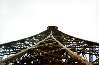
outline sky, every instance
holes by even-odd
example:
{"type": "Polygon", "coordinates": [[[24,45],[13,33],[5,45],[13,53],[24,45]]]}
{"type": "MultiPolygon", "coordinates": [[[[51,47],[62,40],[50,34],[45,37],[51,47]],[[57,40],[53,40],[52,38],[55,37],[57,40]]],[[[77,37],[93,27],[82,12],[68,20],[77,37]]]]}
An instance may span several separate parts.
{"type": "Polygon", "coordinates": [[[58,26],[58,29],[63,32],[72,36],[83,39],[91,41],[97,42],[99,43],[99,10],[99,0],[0,0],[0,44],[25,38],[31,36],[32,36],[41,32],[47,29],[47,26],[58,26]]]}

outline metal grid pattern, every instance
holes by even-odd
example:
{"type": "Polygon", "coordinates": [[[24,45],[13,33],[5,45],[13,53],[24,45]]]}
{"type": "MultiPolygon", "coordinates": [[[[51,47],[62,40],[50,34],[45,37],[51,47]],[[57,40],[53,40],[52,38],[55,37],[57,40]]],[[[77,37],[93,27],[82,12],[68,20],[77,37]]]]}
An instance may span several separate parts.
{"type": "Polygon", "coordinates": [[[47,35],[48,37],[49,32],[48,31],[44,31],[36,35],[26,38],[20,40],[14,41],[7,43],[1,44],[0,47],[0,60],[2,60],[17,53],[21,51],[23,49],[29,48],[30,47],[34,45],[38,42],[44,39],[44,37],[45,39],[47,35]]]}
{"type": "MultiPolygon", "coordinates": [[[[88,61],[93,63],[94,65],[97,64],[98,65],[99,63],[99,43],[89,41],[77,38],[66,34],[56,29],[58,28],[55,26],[50,26],[52,27],[47,27],[49,28],[45,31],[41,32],[41,33],[30,37],[15,41],[3,44],[0,45],[0,56],[1,60],[6,59],[3,57],[8,57],[19,52],[23,49],[30,47],[34,45],[48,36],[51,32],[52,31],[53,36],[65,46],[68,48],[71,48],[72,51],[77,53],[78,55],[82,56],[88,60],[88,61]]],[[[66,60],[66,59],[67,58],[63,59],[66,60]]]]}
{"type": "Polygon", "coordinates": [[[52,64],[70,64],[68,65],[74,64],[72,65],[76,64],[75,65],[79,64],[78,61],[74,60],[68,53],[68,52],[65,51],[67,50],[63,49],[64,48],[60,46],[57,41],[55,41],[52,37],[51,39],[51,34],[48,39],[47,37],[44,41],[42,41],[36,46],[32,48],[27,50],[27,52],[20,57],[15,58],[15,59],[6,60],[7,65],[8,64],[17,65],[39,65],[50,64],[54,65],[52,64]]]}
{"type": "Polygon", "coordinates": [[[75,52],[77,52],[77,54],[82,56],[88,60],[88,61],[93,63],[94,64],[98,64],[99,62],[99,43],[97,43],[85,40],[74,37],[63,33],[62,32],[57,30],[58,31],[53,32],[54,37],[59,41],[64,44],[67,48],[73,48],[71,50],[75,52]]]}

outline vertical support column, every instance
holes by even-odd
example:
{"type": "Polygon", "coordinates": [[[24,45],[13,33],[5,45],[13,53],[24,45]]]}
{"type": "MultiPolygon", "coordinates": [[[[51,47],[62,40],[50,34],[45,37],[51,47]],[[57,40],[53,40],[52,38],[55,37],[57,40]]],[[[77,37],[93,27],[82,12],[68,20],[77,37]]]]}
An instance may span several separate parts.
{"type": "Polygon", "coordinates": [[[93,52],[93,48],[89,48],[89,62],[93,62],[93,54],[92,54],[93,52]]]}

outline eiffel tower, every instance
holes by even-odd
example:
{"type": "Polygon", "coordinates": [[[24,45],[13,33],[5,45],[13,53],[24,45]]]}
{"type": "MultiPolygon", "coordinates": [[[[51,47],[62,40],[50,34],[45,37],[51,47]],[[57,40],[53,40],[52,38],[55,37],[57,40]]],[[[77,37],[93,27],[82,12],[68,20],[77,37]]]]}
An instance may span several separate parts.
{"type": "Polygon", "coordinates": [[[0,65],[99,65],[99,43],[94,42],[86,40],[81,39],[64,33],[60,31],[59,31],[57,26],[49,26],[48,25],[47,30],[46,30],[40,33],[33,36],[28,37],[23,39],[18,40],[6,43],[0,45],[0,65]]]}

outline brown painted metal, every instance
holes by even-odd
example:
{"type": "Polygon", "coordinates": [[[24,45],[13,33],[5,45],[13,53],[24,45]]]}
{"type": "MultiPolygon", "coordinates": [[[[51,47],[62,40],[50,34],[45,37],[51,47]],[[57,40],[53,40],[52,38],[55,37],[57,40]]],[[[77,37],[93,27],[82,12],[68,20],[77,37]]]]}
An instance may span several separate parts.
{"type": "MultiPolygon", "coordinates": [[[[48,60],[50,58],[50,55],[56,57],[58,60],[63,59],[67,60],[63,63],[62,61],[61,63],[56,63],[57,60],[54,60],[55,62],[54,62],[54,65],[56,64],[56,65],[58,65],[58,64],[61,65],[61,64],[64,65],[65,64],[67,65],[68,64],[68,65],[84,65],[85,64],[85,65],[92,65],[90,63],[91,62],[93,65],[99,65],[99,43],[96,43],[96,42],[91,42],[91,41],[83,40],[83,39],[81,39],[65,34],[64,33],[58,30],[58,28],[55,26],[48,27],[48,29],[46,31],[40,33],[40,34],[37,34],[37,35],[31,36],[32,37],[24,38],[25,39],[17,40],[17,41],[9,42],[9,43],[7,43],[0,45],[0,47],[2,50],[0,50],[0,55],[2,62],[6,63],[6,64],[11,63],[11,62],[15,64],[17,60],[20,61],[19,63],[24,63],[23,60],[26,60],[26,59],[24,59],[24,58],[27,58],[28,60],[27,62],[29,65],[31,65],[30,61],[35,61],[35,60],[32,59],[32,60],[31,59],[28,59],[29,58],[31,57],[31,58],[34,58],[34,57],[32,57],[30,56],[28,57],[28,55],[32,55],[32,56],[35,56],[36,62],[40,63],[37,60],[38,60],[38,58],[36,58],[36,57],[39,57],[40,56],[41,57],[42,55],[38,55],[38,54],[41,54],[42,53],[43,54],[43,58],[42,59],[46,59],[46,60],[44,60],[44,61],[48,60]],[[85,59],[82,58],[84,55],[89,54],[89,58],[88,61],[85,59]],[[7,59],[2,59],[2,57],[4,57],[6,55],[16,54],[8,57],[7,59]],[[55,54],[56,51],[57,55],[55,56],[55,55],[53,55],[51,53],[54,53],[55,54]],[[93,57],[96,57],[96,59],[95,60],[93,60],[93,57]],[[51,40],[51,42],[46,40],[46,39],[51,40]],[[35,56],[35,53],[39,56],[35,56]],[[78,55],[82,54],[82,57],[78,55]],[[66,57],[61,57],[61,56],[66,56],[66,57]],[[58,45],[55,43],[58,42],[58,45]],[[54,39],[54,43],[52,39],[54,39]],[[52,38],[52,39],[50,39],[50,37],[52,38]],[[51,50],[51,49],[54,49],[54,50],[51,50]],[[47,54],[48,56],[45,55],[47,54]],[[50,50],[49,52],[48,50],[50,50]],[[64,55],[64,53],[66,54],[64,55]],[[90,61],[89,63],[88,61],[90,61]],[[65,49],[65,52],[64,52],[65,49]],[[76,53],[76,54],[73,54],[76,53]],[[52,34],[50,35],[50,34],[52,34]],[[44,40],[42,41],[42,40],[44,40]],[[55,41],[56,40],[56,42],[55,41]],[[46,43],[48,43],[46,44],[46,43]],[[47,45],[47,44],[49,44],[47,45]],[[47,49],[45,50],[45,49],[47,49]],[[69,57],[69,56],[71,56],[69,57]],[[20,57],[22,57],[20,58],[20,57]],[[23,58],[21,59],[21,58],[23,58]],[[76,62],[78,62],[76,63],[76,62]],[[49,35],[49,36],[48,35],[49,35]],[[50,37],[49,37],[50,36],[50,37]],[[52,37],[51,36],[52,36],[52,37]],[[48,38],[49,38],[49,39],[48,38]],[[35,53],[34,52],[35,52],[35,53]],[[22,61],[21,61],[22,60],[22,61]]],[[[44,64],[46,65],[47,64],[49,65],[49,63],[44,63],[42,64],[43,60],[40,59],[40,62],[41,64],[40,65],[44,65],[44,64]]],[[[51,60],[53,60],[53,57],[51,57],[51,60]]],[[[22,65],[22,64],[18,64],[18,65],[22,65]]],[[[35,64],[32,64],[32,65],[35,65],[35,64]]],[[[50,63],[53,64],[53,63],[50,63]]],[[[49,61],[50,62],[50,61],[49,61]]],[[[18,62],[17,62],[18,63],[18,62]]],[[[25,65],[26,65],[26,64],[25,65]]],[[[36,64],[37,65],[37,64],[36,64]]]]}

